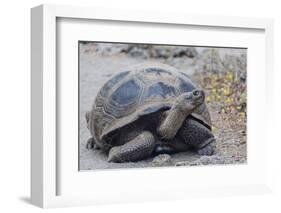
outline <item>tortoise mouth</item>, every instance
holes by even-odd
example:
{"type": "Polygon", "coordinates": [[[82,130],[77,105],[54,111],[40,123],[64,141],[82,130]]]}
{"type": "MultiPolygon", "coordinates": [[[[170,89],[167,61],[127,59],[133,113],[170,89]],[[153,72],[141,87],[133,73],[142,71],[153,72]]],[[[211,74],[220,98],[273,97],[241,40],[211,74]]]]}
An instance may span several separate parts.
{"type": "Polygon", "coordinates": [[[205,97],[202,96],[200,97],[199,98],[195,100],[196,105],[199,105],[204,103],[205,97]]]}

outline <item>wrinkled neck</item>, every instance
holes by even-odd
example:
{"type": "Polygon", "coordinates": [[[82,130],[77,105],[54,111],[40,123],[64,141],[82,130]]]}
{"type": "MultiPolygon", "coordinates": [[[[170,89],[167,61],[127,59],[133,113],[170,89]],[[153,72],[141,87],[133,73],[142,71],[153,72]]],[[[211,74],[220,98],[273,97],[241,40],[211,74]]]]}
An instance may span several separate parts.
{"type": "Polygon", "coordinates": [[[169,126],[172,126],[176,128],[177,129],[179,129],[189,113],[188,113],[180,108],[182,107],[174,106],[176,107],[172,107],[167,113],[167,117],[166,119],[167,121],[169,126]]]}
{"type": "Polygon", "coordinates": [[[158,134],[164,139],[173,139],[182,125],[188,114],[188,113],[185,112],[178,107],[172,107],[170,110],[166,111],[164,115],[163,120],[160,121],[160,124],[158,130],[158,134]]]}

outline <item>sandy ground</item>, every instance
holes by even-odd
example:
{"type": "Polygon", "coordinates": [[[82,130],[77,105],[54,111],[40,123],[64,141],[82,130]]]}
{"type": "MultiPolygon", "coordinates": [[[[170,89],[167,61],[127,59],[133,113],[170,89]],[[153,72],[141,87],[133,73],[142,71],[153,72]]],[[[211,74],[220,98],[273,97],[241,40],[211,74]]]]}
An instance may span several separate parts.
{"type": "MultiPolygon", "coordinates": [[[[125,69],[130,65],[147,61],[149,59],[142,57],[130,57],[126,54],[109,54],[105,56],[92,51],[92,48],[90,44],[84,44],[80,46],[80,139],[79,143],[80,147],[80,170],[106,169],[111,168],[139,168],[155,166],[155,161],[151,158],[141,161],[133,163],[110,163],[106,162],[107,156],[99,150],[86,150],[86,144],[87,140],[91,135],[86,127],[85,114],[91,107],[94,101],[95,96],[100,88],[112,75],[125,69]]],[[[179,153],[172,155],[168,162],[162,166],[189,165],[225,164],[246,163],[246,125],[236,125],[231,122],[226,121],[223,114],[218,113],[216,104],[209,104],[208,107],[210,111],[213,124],[214,124],[213,132],[217,140],[217,149],[215,155],[209,157],[196,155],[194,152],[189,152],[179,153]]],[[[169,61],[165,59],[150,58],[149,60],[167,63],[172,65],[185,72],[188,70],[188,74],[192,75],[197,65],[194,61],[194,59],[185,58],[185,60],[181,60],[178,58],[169,61]]],[[[221,50],[220,54],[229,53],[229,50],[221,50]]],[[[197,52],[201,52],[205,49],[201,48],[197,52]]],[[[238,54],[236,50],[233,54],[238,54]]],[[[160,164],[156,166],[161,166],[160,164]]]]}

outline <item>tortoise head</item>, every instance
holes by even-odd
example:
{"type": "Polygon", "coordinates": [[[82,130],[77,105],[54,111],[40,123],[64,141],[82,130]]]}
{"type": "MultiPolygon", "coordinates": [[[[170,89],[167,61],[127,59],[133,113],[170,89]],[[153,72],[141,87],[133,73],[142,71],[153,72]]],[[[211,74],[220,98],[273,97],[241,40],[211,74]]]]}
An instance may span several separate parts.
{"type": "Polygon", "coordinates": [[[174,107],[175,107],[180,110],[189,114],[190,113],[197,107],[203,103],[205,99],[205,94],[203,90],[199,89],[192,90],[194,91],[184,93],[178,97],[174,107]]]}

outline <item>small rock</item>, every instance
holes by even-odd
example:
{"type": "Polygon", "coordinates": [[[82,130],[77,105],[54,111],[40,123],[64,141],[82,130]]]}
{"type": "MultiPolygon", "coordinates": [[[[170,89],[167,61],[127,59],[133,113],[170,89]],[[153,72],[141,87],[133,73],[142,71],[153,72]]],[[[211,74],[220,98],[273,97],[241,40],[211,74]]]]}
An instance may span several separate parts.
{"type": "Polygon", "coordinates": [[[198,54],[195,48],[193,47],[177,47],[173,49],[173,57],[181,57],[186,56],[190,58],[193,58],[197,56],[198,54]]]}
{"type": "Polygon", "coordinates": [[[202,156],[201,158],[200,156],[199,162],[200,160],[201,164],[205,165],[210,164],[210,163],[212,160],[212,158],[208,156],[202,156]]]}
{"type": "Polygon", "coordinates": [[[187,161],[183,161],[175,163],[175,166],[191,166],[191,162],[187,161]]]}
{"type": "Polygon", "coordinates": [[[241,130],[240,133],[241,134],[244,136],[246,136],[246,131],[245,130],[241,130]]]}
{"type": "Polygon", "coordinates": [[[164,166],[168,166],[172,165],[172,163],[171,156],[167,154],[161,154],[157,156],[153,159],[152,164],[153,166],[158,167],[164,166]]]}
{"type": "Polygon", "coordinates": [[[246,81],[246,72],[244,72],[240,74],[240,80],[244,82],[246,81]]]}
{"type": "Polygon", "coordinates": [[[246,141],[244,140],[238,142],[241,144],[246,144],[246,141]]]}

